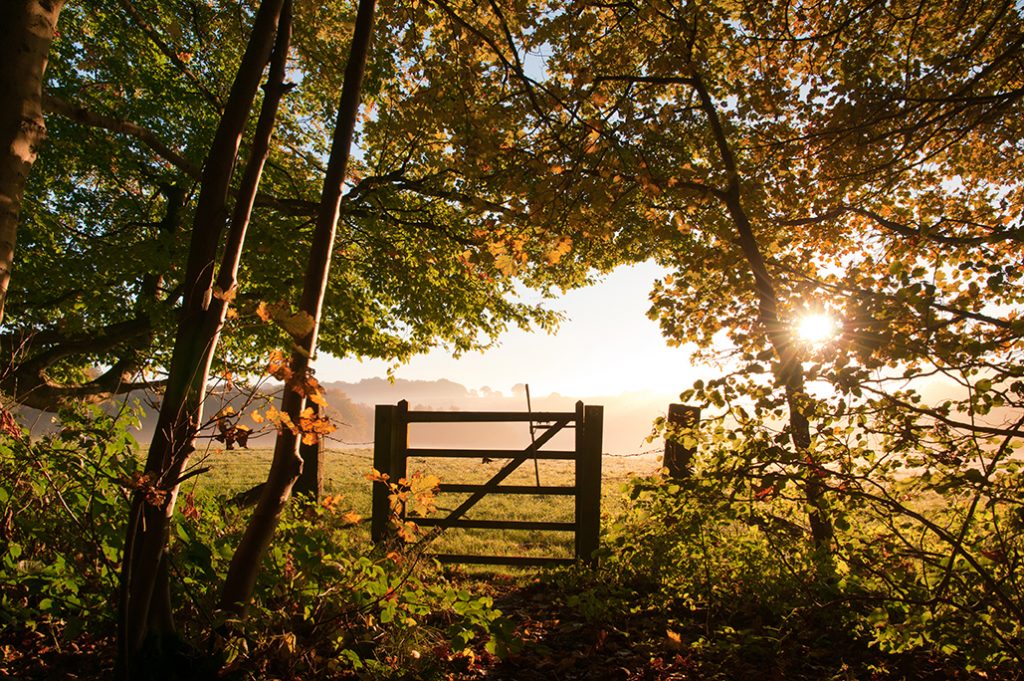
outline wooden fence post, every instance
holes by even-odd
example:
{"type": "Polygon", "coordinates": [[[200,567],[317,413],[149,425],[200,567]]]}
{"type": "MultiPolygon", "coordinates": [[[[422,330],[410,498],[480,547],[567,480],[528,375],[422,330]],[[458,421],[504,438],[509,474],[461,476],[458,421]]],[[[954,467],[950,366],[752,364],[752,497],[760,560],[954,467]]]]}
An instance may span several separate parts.
{"type": "Polygon", "coordinates": [[[602,449],[603,441],[603,407],[599,406],[584,407],[581,401],[576,404],[576,516],[576,557],[585,561],[592,566],[596,565],[595,554],[599,547],[600,525],[602,449]]]}
{"type": "MultiPolygon", "coordinates": [[[[323,495],[323,470],[324,466],[323,435],[318,435],[315,443],[309,444],[300,439],[299,450],[300,456],[303,460],[303,469],[293,488],[293,494],[304,494],[311,495],[315,500],[319,500],[323,495]]],[[[309,401],[306,405],[313,410],[314,417],[320,414],[320,407],[317,403],[309,401]]]]}
{"type": "MultiPolygon", "coordinates": [[[[396,483],[407,476],[408,422],[408,404],[407,400],[402,400],[395,406],[391,423],[390,448],[390,468],[391,482],[396,483]]],[[[404,502],[397,511],[400,518],[404,520],[406,516],[406,508],[404,502]]]]}
{"type": "Polygon", "coordinates": [[[694,427],[698,424],[700,416],[700,408],[674,403],[669,405],[668,414],[669,437],[667,437],[663,462],[671,477],[678,478],[690,477],[692,470],[692,459],[696,451],[695,447],[686,448],[683,444],[672,439],[673,431],[694,427]]]}
{"type": "MultiPolygon", "coordinates": [[[[395,419],[396,405],[376,405],[375,409],[374,432],[374,445],[373,466],[376,471],[391,476],[392,434],[392,425],[395,419]]],[[[378,543],[383,541],[386,537],[390,518],[389,495],[389,488],[383,482],[374,482],[372,489],[372,504],[371,537],[373,542],[378,543]]]]}

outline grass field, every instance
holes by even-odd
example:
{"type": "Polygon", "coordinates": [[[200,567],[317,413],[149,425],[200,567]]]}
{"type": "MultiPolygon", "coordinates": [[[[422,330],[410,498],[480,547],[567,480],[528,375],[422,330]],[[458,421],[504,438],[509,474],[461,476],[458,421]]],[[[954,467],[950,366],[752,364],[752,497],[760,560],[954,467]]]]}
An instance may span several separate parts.
{"type": "MultiPolygon", "coordinates": [[[[452,529],[443,533],[431,547],[431,551],[475,554],[568,557],[572,555],[572,532],[452,529]]],[[[184,491],[201,490],[217,496],[230,497],[265,480],[272,456],[270,449],[231,450],[212,449],[194,457],[192,467],[210,469],[186,482],[184,491]]],[[[343,497],[338,508],[354,511],[366,520],[359,529],[368,539],[371,508],[371,483],[365,478],[372,468],[372,449],[327,450],[324,475],[325,494],[343,497]]],[[[513,495],[490,495],[479,502],[465,517],[472,519],[572,521],[574,498],[569,496],[513,495]]],[[[486,463],[476,459],[410,459],[407,471],[435,475],[443,482],[480,484],[485,482],[507,463],[508,459],[499,459],[486,463]]],[[[622,484],[631,476],[651,474],[660,466],[654,455],[639,457],[604,457],[602,464],[602,516],[620,509],[622,484]]],[[[517,469],[503,484],[516,485],[536,485],[538,473],[542,485],[571,485],[574,477],[573,461],[539,461],[536,471],[533,460],[529,460],[517,469]]],[[[436,499],[439,515],[458,506],[468,494],[442,494],[436,499]]]]}

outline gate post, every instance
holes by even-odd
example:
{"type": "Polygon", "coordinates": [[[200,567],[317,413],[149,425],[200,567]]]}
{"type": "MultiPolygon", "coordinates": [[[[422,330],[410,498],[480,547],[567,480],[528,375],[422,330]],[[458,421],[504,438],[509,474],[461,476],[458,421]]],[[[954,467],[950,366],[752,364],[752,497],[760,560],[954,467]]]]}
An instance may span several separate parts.
{"type": "MultiPolygon", "coordinates": [[[[407,477],[407,460],[406,453],[408,441],[408,401],[402,400],[396,405],[375,405],[373,469],[388,476],[388,482],[396,483],[401,479],[407,477]]],[[[390,487],[383,482],[375,482],[372,491],[371,539],[375,543],[383,542],[389,535],[391,516],[394,511],[390,503],[390,487]]],[[[404,505],[396,511],[401,518],[406,518],[404,505]]]]}
{"type": "MultiPolygon", "coordinates": [[[[391,482],[396,483],[407,476],[408,418],[408,404],[407,400],[402,400],[394,408],[391,424],[390,437],[389,441],[390,447],[389,453],[391,482]]],[[[393,512],[397,512],[400,518],[404,521],[406,514],[406,507],[404,501],[398,509],[389,509],[393,512]]]]}
{"type": "MultiPolygon", "coordinates": [[[[395,405],[376,405],[375,409],[374,430],[374,443],[373,468],[380,473],[388,475],[390,480],[392,475],[391,458],[392,447],[391,442],[396,409],[395,405]]],[[[389,495],[389,488],[385,483],[377,481],[372,486],[372,504],[371,537],[374,543],[382,542],[386,537],[390,518],[389,495]]]]}
{"type": "Polygon", "coordinates": [[[668,420],[669,432],[666,440],[663,464],[668,470],[670,476],[674,478],[685,478],[690,476],[692,472],[692,460],[696,450],[684,447],[682,443],[675,441],[673,430],[696,427],[700,418],[700,408],[675,403],[671,403],[668,409],[668,420]]]}
{"type": "Polygon", "coordinates": [[[576,558],[585,560],[591,567],[596,565],[595,554],[599,547],[603,434],[603,406],[590,406],[584,407],[582,401],[576,404],[576,461],[575,465],[576,487],[576,558]]]}

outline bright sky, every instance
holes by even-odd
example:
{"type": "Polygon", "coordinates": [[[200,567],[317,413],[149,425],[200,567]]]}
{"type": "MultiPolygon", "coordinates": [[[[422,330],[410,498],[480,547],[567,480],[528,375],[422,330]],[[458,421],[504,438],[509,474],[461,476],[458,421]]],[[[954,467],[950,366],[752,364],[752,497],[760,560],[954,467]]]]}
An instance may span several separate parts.
{"type": "MultiPolygon", "coordinates": [[[[692,381],[709,373],[691,368],[687,348],[669,348],[660,334],[657,323],[645,317],[649,306],[648,293],[655,278],[663,275],[665,271],[651,262],[615,270],[595,286],[570,292],[552,305],[568,316],[556,334],[511,331],[500,340],[500,345],[484,353],[468,353],[457,359],[444,351],[435,351],[416,358],[396,371],[396,377],[413,380],[449,379],[472,389],[486,387],[508,393],[515,384],[528,383],[533,394],[539,396],[557,392],[568,397],[608,395],[644,390],[674,396],[690,386],[692,381]]],[[[365,378],[386,377],[387,362],[373,360],[361,361],[323,356],[317,360],[317,372],[321,380],[355,382],[365,378]]]]}

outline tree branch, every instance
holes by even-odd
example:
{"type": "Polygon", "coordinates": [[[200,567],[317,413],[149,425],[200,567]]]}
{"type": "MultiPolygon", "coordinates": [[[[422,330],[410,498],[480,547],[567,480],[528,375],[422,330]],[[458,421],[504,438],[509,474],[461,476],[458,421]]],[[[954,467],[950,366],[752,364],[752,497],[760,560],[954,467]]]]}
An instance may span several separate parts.
{"type": "Polygon", "coordinates": [[[139,141],[162,158],[180,169],[192,178],[198,180],[201,176],[201,168],[190,161],[182,154],[165,143],[152,131],[133,122],[94,112],[84,107],[52,95],[43,94],[43,107],[45,112],[58,114],[81,124],[127,135],[139,141]]]}
{"type": "Polygon", "coordinates": [[[193,84],[214,108],[219,112],[223,112],[224,104],[215,93],[208,89],[198,76],[185,64],[174,49],[164,42],[159,34],[146,20],[135,6],[133,0],[117,0],[120,6],[138,26],[141,30],[167,59],[173,63],[193,84]]]}

